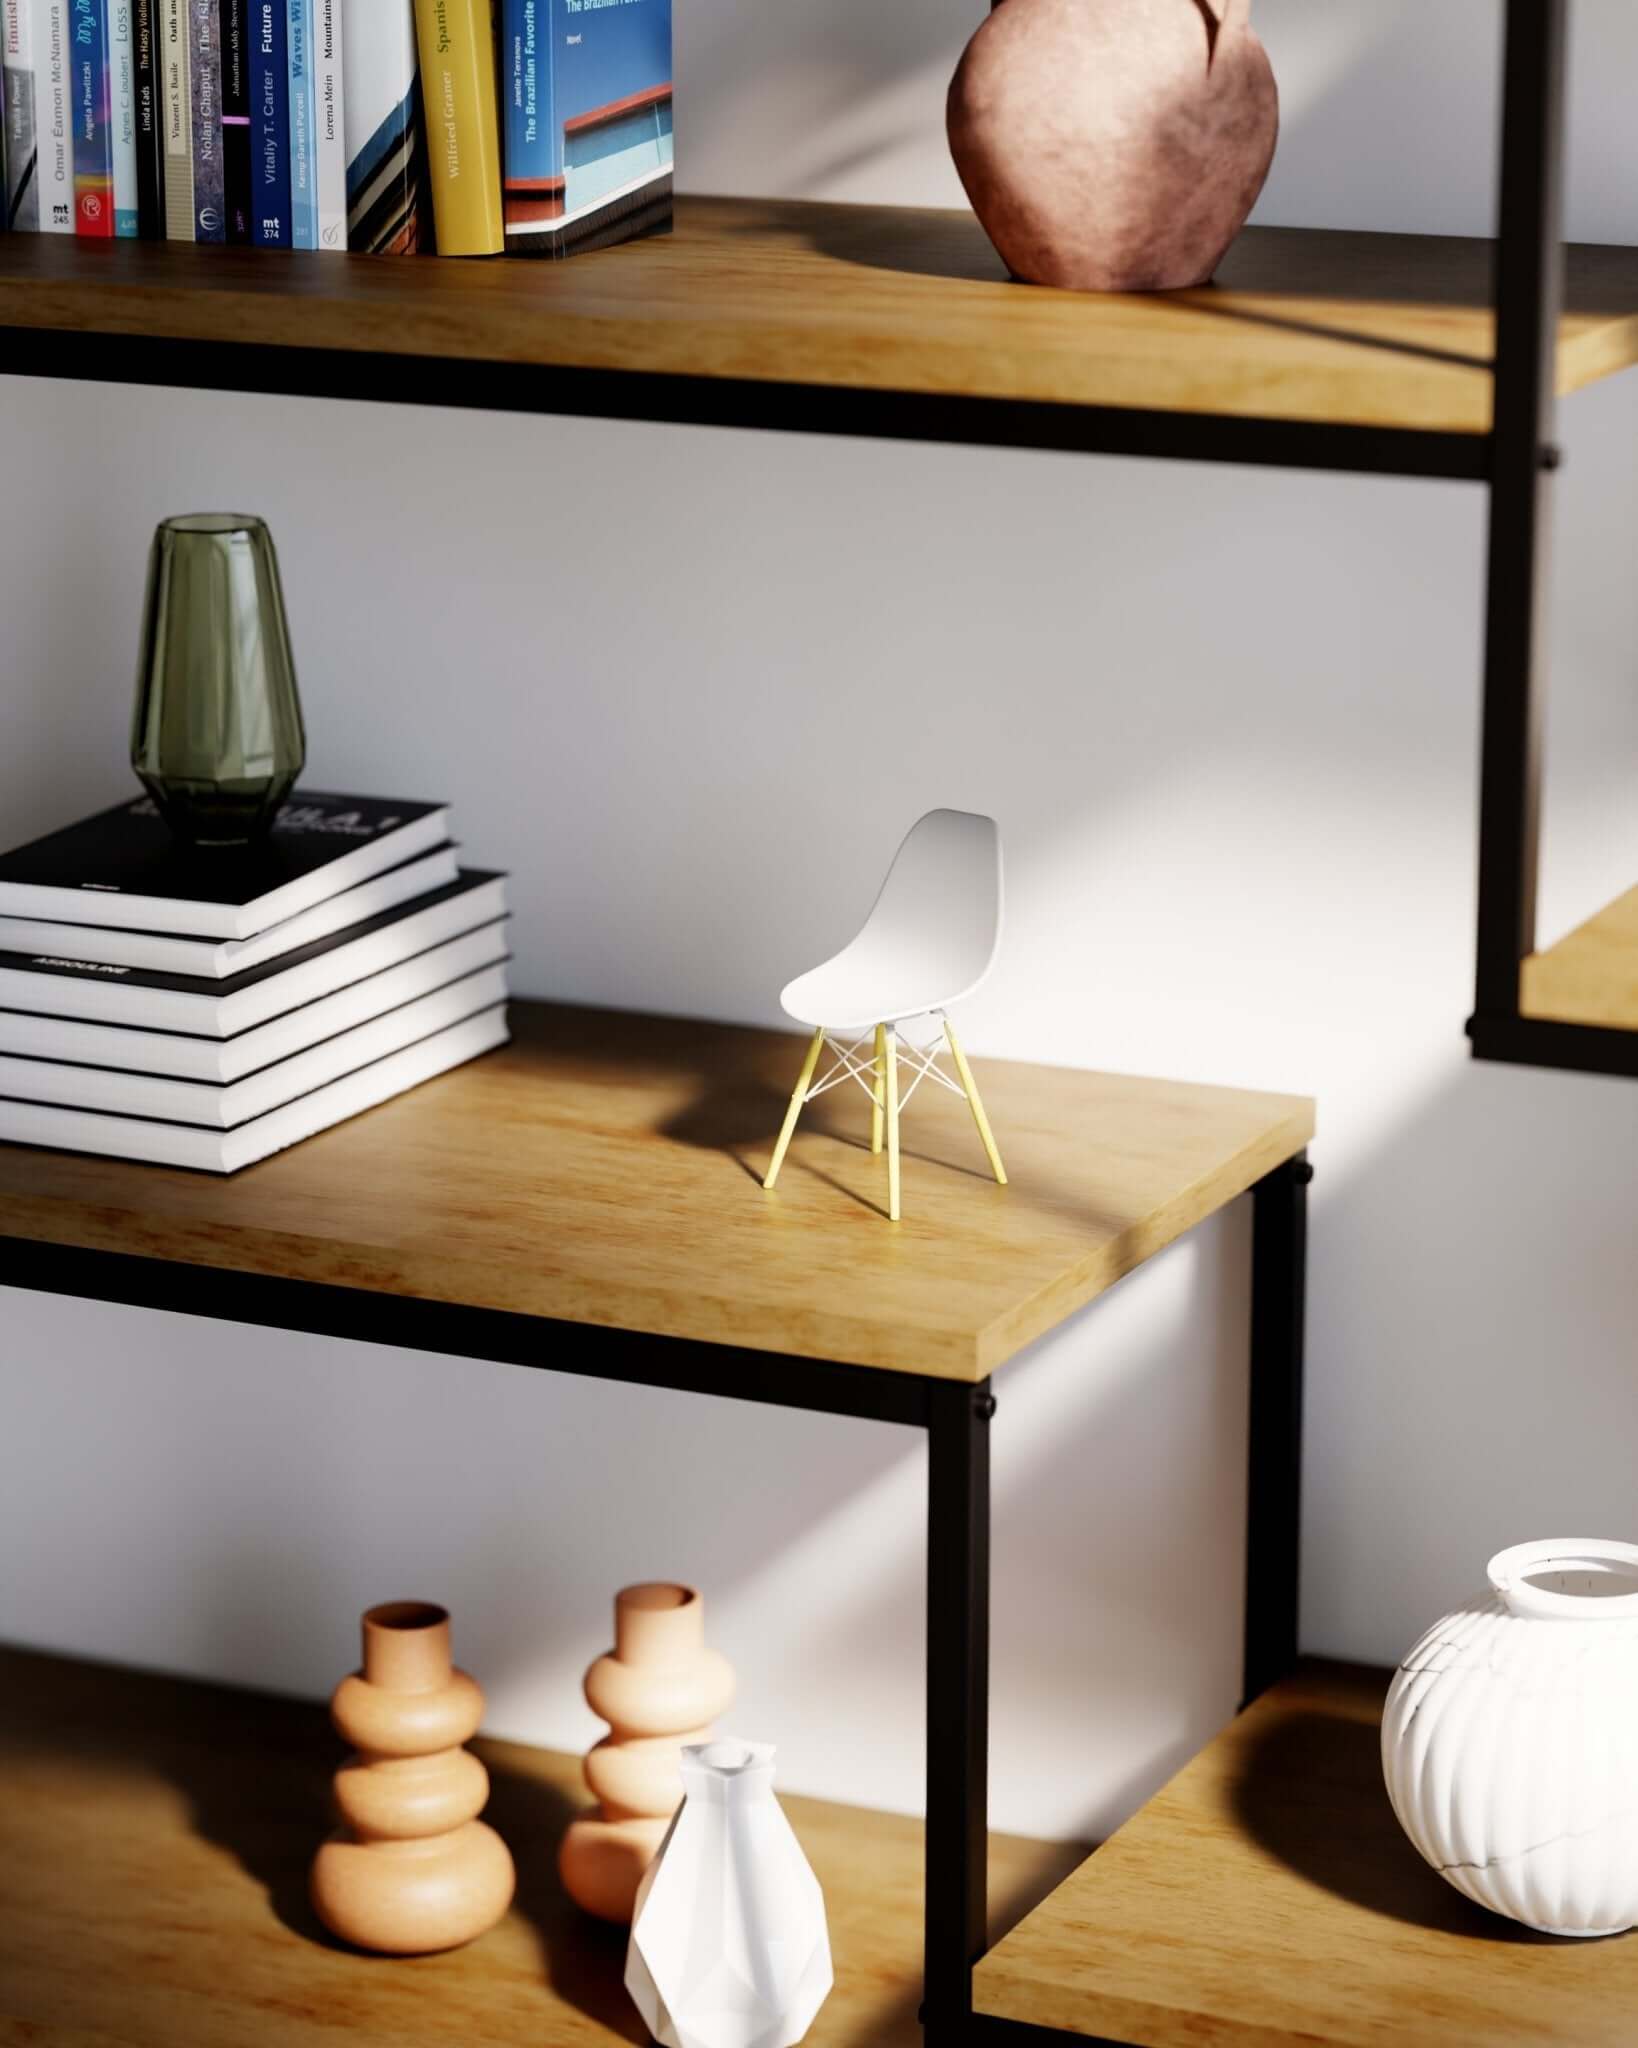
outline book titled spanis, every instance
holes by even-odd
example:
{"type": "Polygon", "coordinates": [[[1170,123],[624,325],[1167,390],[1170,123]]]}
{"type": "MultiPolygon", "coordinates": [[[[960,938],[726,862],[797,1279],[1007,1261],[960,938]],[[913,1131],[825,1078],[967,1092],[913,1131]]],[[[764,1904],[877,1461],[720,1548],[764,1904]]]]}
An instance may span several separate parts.
{"type": "Polygon", "coordinates": [[[348,247],[374,253],[413,253],[423,246],[423,209],[426,204],[425,147],[412,0],[345,0],[342,17],[348,247]]]}
{"type": "Polygon", "coordinates": [[[494,29],[489,0],[416,0],[416,24],[428,141],[429,178],[436,245],[439,255],[471,256],[501,253],[504,247],[501,190],[502,173],[496,88],[494,29]]]}
{"type": "Polygon", "coordinates": [[[240,941],[446,843],[450,812],[441,804],[296,791],[281,809],[267,838],[245,848],[199,848],[180,841],[169,831],[149,797],[138,797],[0,856],[0,915],[240,941]]]}
{"type": "Polygon", "coordinates": [[[671,228],[673,159],[671,0],[502,0],[501,69],[505,135],[504,202],[506,252],[558,258],[671,228]]]}

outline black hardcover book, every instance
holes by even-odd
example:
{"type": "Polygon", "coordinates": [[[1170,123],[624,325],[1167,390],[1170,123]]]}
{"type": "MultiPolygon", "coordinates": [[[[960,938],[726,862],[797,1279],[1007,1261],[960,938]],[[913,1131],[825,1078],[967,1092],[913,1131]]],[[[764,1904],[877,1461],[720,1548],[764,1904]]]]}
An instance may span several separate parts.
{"type": "Polygon", "coordinates": [[[221,979],[177,974],[81,960],[68,955],[0,953],[0,1007],[221,1038],[246,1030],[505,917],[504,878],[493,873],[463,870],[454,883],[268,962],[221,979]]]}
{"type": "Polygon", "coordinates": [[[251,239],[252,168],[247,20],[249,0],[219,0],[222,148],[227,243],[248,244],[251,239]]]}
{"type": "Polygon", "coordinates": [[[268,836],[248,848],[200,848],[176,839],[148,797],[137,798],[0,856],[0,914],[212,938],[245,939],[448,840],[448,807],[438,804],[298,791],[283,805],[268,836]]]}
{"type": "Polygon", "coordinates": [[[165,239],[162,156],[164,147],[158,28],[158,0],[134,0],[133,42],[138,231],[141,239],[165,239]]]}

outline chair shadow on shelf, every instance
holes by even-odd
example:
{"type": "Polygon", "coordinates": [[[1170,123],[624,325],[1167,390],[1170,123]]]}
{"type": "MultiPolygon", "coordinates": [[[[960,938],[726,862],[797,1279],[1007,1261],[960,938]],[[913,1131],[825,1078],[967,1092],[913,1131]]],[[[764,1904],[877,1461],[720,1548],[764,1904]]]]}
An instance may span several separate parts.
{"type": "Polygon", "coordinates": [[[1379,1730],[1375,1721],[1339,1721],[1333,1714],[1298,1714],[1275,1723],[1254,1746],[1232,1795],[1237,1819],[1254,1841],[1307,1881],[1373,1914],[1432,1931],[1514,1945],[1558,1945],[1558,1937],[1537,1933],[1482,1909],[1453,1888],[1421,1859],[1398,1825],[1382,1785],[1379,1730]],[[1337,1788],[1335,1805],[1323,1795],[1326,1787],[1337,1788]]]}

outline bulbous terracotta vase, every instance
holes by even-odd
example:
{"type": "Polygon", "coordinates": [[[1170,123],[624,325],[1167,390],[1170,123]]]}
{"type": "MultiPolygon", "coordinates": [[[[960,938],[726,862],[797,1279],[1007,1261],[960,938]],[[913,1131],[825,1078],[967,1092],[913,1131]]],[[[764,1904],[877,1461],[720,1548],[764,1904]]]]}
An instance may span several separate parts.
{"type": "Polygon", "coordinates": [[[615,1647],[592,1664],[583,1683],[588,1704],[612,1729],[588,1754],[584,1767],[587,1784],[600,1804],[570,1824],[560,1848],[560,1871],[566,1890],[583,1909],[615,1923],[630,1923],[639,1886],[683,1798],[682,1755],[684,1745],[705,1743],[713,1720],[731,1704],[735,1677],[725,1658],[705,1645],[703,1598],[694,1588],[668,1583],[646,1583],[624,1588],[615,1598],[615,1647]]]}
{"type": "Polygon", "coordinates": [[[501,1919],[514,1893],[515,1872],[509,1851],[496,1833],[477,1818],[488,1799],[489,1781],[483,1765],[462,1746],[479,1728],[485,1698],[474,1680],[452,1666],[448,1611],[425,1603],[399,1602],[373,1608],[362,1617],[363,1668],[340,1683],[330,1705],[336,1728],[356,1749],[334,1778],[335,1802],[343,1825],[319,1850],[309,1877],[313,1907],[332,1932],[359,1947],[395,1954],[424,1954],[465,1944],[501,1919]]]}
{"type": "Polygon", "coordinates": [[[952,155],[975,212],[1013,276],[1025,281],[1085,291],[1128,292],[1184,288],[1207,282],[1243,225],[1267,177],[1278,135],[1278,93],[1268,58],[1250,23],[1250,0],[1001,0],[968,44],[950,87],[946,119],[952,155]]]}

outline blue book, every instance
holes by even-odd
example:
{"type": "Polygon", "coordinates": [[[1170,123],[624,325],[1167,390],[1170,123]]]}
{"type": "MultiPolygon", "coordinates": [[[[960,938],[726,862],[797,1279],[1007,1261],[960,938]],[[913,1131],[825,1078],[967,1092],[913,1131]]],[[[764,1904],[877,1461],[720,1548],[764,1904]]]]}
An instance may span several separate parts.
{"type": "Polygon", "coordinates": [[[249,79],[252,146],[252,200],[250,212],[250,240],[253,246],[289,248],[292,240],[290,179],[289,96],[285,0],[253,0],[251,11],[249,79]]]}
{"type": "Polygon", "coordinates": [[[113,181],[113,156],[110,117],[110,59],[107,16],[103,0],[73,0],[70,12],[71,46],[70,70],[76,234],[109,239],[116,233],[113,181]]]}
{"type": "Polygon", "coordinates": [[[671,0],[502,0],[501,78],[504,131],[503,206],[506,251],[556,257],[670,229],[673,173],[671,0]]]}
{"type": "Polygon", "coordinates": [[[316,250],[320,245],[316,179],[317,116],[313,54],[314,0],[286,0],[291,247],[316,250]]]}

